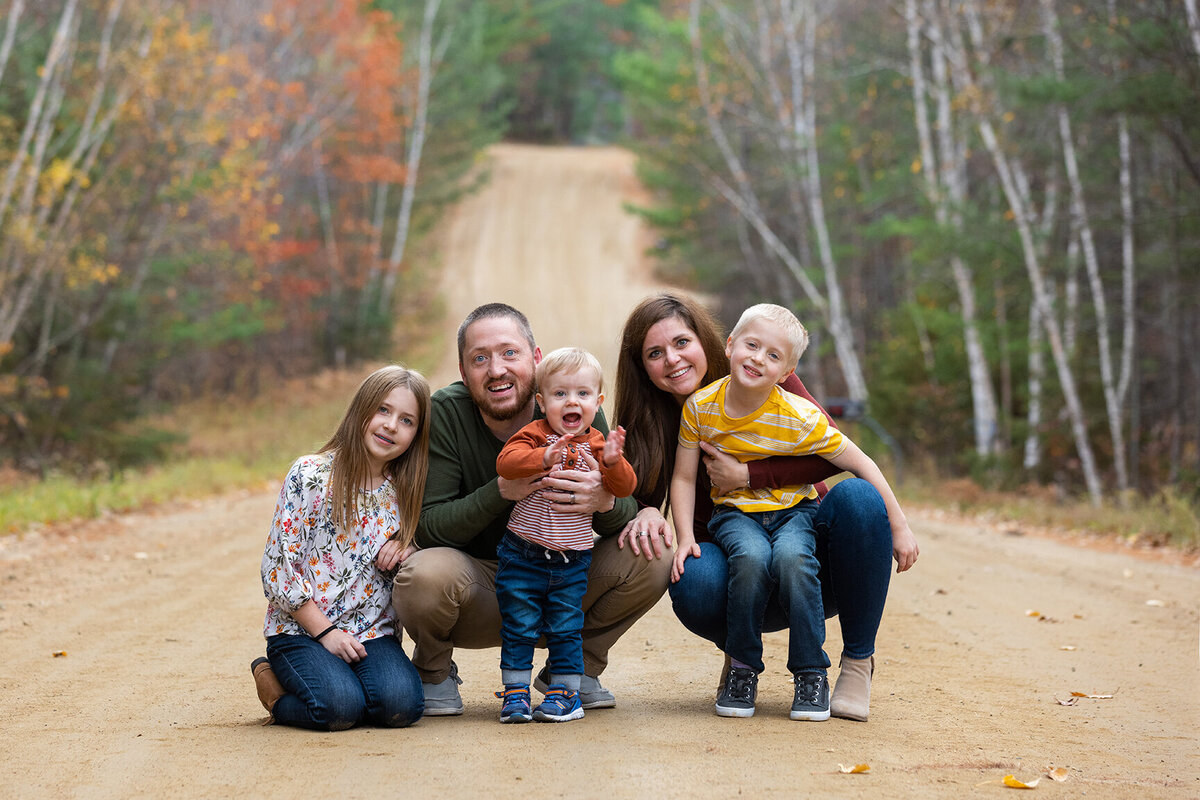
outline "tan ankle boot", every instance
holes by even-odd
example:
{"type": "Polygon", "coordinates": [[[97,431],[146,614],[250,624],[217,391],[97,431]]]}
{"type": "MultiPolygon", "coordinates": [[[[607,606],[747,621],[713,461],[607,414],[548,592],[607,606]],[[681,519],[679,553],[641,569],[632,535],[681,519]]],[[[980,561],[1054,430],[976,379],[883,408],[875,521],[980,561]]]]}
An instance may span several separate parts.
{"type": "Polygon", "coordinates": [[[252,662],[251,667],[258,697],[268,713],[272,713],[274,705],[286,692],[277,678],[266,658],[260,657],[252,662]]]}
{"type": "Polygon", "coordinates": [[[731,669],[731,659],[730,655],[726,653],[724,656],[724,662],[720,673],[716,691],[716,696],[719,697],[722,690],[723,690],[726,680],[731,669]]]}
{"type": "Polygon", "coordinates": [[[874,667],[874,656],[864,659],[852,659],[843,655],[840,664],[841,669],[835,685],[830,704],[831,716],[859,721],[867,721],[869,712],[870,690],[874,667]]]}

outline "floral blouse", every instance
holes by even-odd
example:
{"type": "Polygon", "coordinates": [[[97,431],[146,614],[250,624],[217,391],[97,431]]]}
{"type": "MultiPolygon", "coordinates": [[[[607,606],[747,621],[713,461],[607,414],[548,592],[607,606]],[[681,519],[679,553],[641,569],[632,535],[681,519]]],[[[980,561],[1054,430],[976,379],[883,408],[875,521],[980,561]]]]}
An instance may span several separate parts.
{"type": "Polygon", "coordinates": [[[340,530],[330,518],[332,504],[327,495],[331,475],[333,454],[326,453],[301,457],[290,468],[279,495],[261,565],[262,582],[268,605],[264,625],[264,636],[280,634],[307,635],[289,613],[313,599],[334,625],[363,641],[395,633],[395,616],[390,601],[390,582],[374,563],[382,544],[399,528],[397,495],[390,480],[371,492],[363,490],[359,498],[359,527],[353,534],[340,530]]]}

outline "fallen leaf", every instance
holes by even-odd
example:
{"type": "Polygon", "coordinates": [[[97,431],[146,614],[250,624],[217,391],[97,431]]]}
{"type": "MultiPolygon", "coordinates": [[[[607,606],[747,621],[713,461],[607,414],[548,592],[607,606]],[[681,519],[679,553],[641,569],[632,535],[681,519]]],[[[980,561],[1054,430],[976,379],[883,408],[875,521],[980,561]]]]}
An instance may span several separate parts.
{"type": "Polygon", "coordinates": [[[1071,696],[1076,698],[1097,699],[1111,699],[1115,696],[1112,694],[1091,694],[1072,691],[1071,696]]]}
{"type": "Polygon", "coordinates": [[[140,551],[134,553],[132,557],[137,560],[145,560],[149,558],[148,553],[140,551]]]}
{"type": "Polygon", "coordinates": [[[849,766],[839,763],[839,771],[844,774],[857,774],[869,772],[870,766],[867,764],[858,764],[849,766]]]}
{"type": "Polygon", "coordinates": [[[947,591],[941,588],[937,588],[930,594],[935,595],[946,595],[947,591]]]}
{"type": "Polygon", "coordinates": [[[1145,604],[1148,606],[1159,607],[1165,607],[1166,603],[1164,601],[1156,599],[1147,600],[1145,604]]]}
{"type": "Polygon", "coordinates": [[[1012,775],[1006,775],[1003,780],[1004,785],[1011,788],[1026,789],[1033,789],[1037,787],[1040,779],[1034,779],[1033,781],[1026,783],[1017,779],[1012,775]]]}
{"type": "Polygon", "coordinates": [[[1078,702],[1078,697],[1073,696],[1065,700],[1060,699],[1056,697],[1055,699],[1060,705],[1067,706],[1075,706],[1078,702]]]}
{"type": "Polygon", "coordinates": [[[1056,768],[1052,768],[1048,769],[1047,776],[1052,780],[1058,782],[1063,782],[1067,780],[1069,770],[1064,767],[1060,767],[1056,768]]]}
{"type": "Polygon", "coordinates": [[[1078,648],[1073,645],[1063,645],[1058,649],[1066,651],[1074,651],[1078,648]]]}
{"type": "Polygon", "coordinates": [[[1031,617],[1040,617],[1042,616],[1040,612],[1036,610],[1032,609],[1026,609],[1025,615],[1031,617]]]}
{"type": "Polygon", "coordinates": [[[59,651],[53,651],[51,655],[55,658],[67,657],[67,653],[64,649],[59,651]]]}

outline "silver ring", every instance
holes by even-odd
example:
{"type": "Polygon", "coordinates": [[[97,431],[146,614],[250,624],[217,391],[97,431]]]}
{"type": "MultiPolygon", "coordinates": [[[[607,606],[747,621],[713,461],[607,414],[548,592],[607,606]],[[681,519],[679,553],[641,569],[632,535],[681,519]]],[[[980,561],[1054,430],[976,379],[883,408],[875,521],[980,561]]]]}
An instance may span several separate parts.
{"type": "Polygon", "coordinates": [[[649,537],[649,533],[645,531],[639,532],[639,536],[644,537],[649,537]]]}

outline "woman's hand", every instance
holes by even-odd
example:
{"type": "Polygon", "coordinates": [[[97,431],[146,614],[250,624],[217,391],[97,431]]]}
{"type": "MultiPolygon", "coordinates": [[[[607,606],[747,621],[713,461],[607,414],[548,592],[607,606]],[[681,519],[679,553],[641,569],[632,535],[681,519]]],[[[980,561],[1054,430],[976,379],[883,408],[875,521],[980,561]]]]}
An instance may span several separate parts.
{"type": "Polygon", "coordinates": [[[364,646],[348,633],[340,629],[334,629],[320,639],[320,643],[331,653],[348,663],[355,663],[366,657],[367,653],[364,646]]]}
{"type": "Polygon", "coordinates": [[[388,572],[403,564],[417,548],[412,545],[402,548],[397,540],[388,540],[381,547],[376,559],[376,565],[382,572],[388,572]]]}
{"type": "Polygon", "coordinates": [[[643,508],[623,529],[618,536],[618,547],[623,549],[627,542],[635,556],[644,555],[647,560],[661,559],[665,552],[669,553],[673,542],[673,532],[671,527],[659,511],[654,508],[643,508]]]}
{"type": "Polygon", "coordinates": [[[700,447],[704,453],[703,460],[712,486],[722,495],[728,494],[735,490],[749,487],[749,469],[747,464],[740,462],[733,456],[723,452],[706,442],[700,442],[700,447]]]}
{"type": "Polygon", "coordinates": [[[672,583],[678,582],[684,572],[684,563],[688,557],[700,558],[701,554],[701,550],[698,543],[694,541],[687,543],[681,541],[678,549],[675,553],[673,559],[670,579],[672,583]]]}
{"type": "Polygon", "coordinates": [[[897,573],[903,572],[914,566],[919,554],[919,549],[915,535],[905,521],[901,526],[892,528],[893,548],[893,555],[897,563],[897,573]]]}
{"type": "Polygon", "coordinates": [[[603,488],[599,464],[590,454],[585,452],[580,454],[589,467],[589,471],[569,470],[554,470],[542,479],[542,487],[546,490],[543,496],[550,501],[552,509],[559,512],[589,514],[608,511],[614,507],[615,499],[613,495],[603,488]]]}

